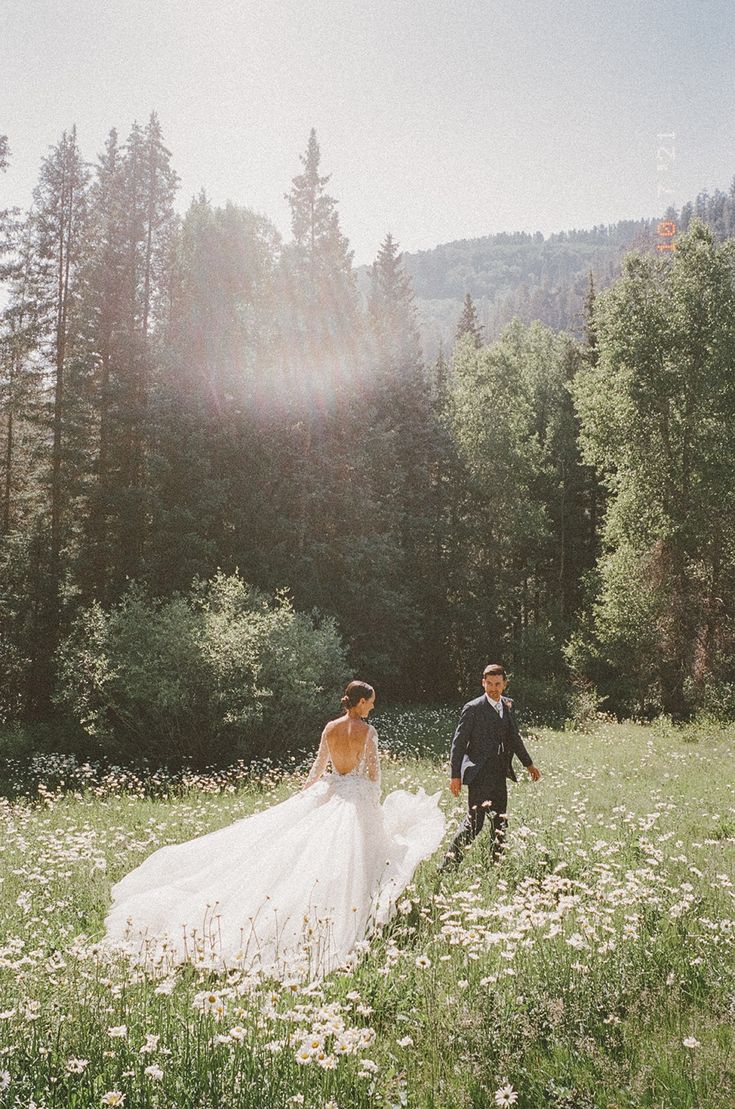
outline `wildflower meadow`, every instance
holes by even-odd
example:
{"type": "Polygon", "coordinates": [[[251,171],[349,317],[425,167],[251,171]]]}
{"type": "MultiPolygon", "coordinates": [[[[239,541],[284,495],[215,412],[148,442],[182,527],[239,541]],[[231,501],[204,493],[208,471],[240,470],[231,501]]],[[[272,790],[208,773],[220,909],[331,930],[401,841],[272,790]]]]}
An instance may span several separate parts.
{"type": "MultiPolygon", "coordinates": [[[[498,866],[491,867],[484,836],[473,845],[458,873],[438,880],[436,858],[422,864],[389,925],[367,945],[356,967],[315,982],[267,979],[245,967],[218,974],[202,967],[143,969],[98,948],[111,884],[161,845],[194,837],[283,799],[302,784],[304,764],[291,760],[196,773],[132,770],[57,755],[10,763],[0,810],[0,1105],[20,1109],[84,1109],[94,1106],[158,1109],[425,1107],[433,1109],[650,1107],[731,1107],[735,1102],[735,851],[735,784],[731,755],[734,730],[717,725],[623,724],[600,721],[590,734],[541,730],[528,740],[543,779],[535,785],[526,777],[510,791],[508,852],[498,866]]],[[[449,839],[467,804],[447,790],[446,754],[455,714],[428,710],[384,713],[375,720],[383,746],[383,788],[441,789],[449,839]]]]}

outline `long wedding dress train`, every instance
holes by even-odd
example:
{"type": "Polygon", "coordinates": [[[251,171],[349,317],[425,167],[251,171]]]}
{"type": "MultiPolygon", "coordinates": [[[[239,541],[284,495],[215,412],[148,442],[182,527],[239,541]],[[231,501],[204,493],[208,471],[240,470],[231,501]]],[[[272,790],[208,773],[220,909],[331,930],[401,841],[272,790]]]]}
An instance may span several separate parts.
{"type": "Polygon", "coordinates": [[[113,903],[106,920],[105,947],[121,947],[138,960],[163,966],[188,961],[215,968],[260,970],[281,975],[317,977],[353,960],[362,941],[387,920],[420,861],[435,852],[444,834],[445,818],[438,804],[439,793],[394,791],[380,805],[380,779],[377,734],[371,725],[359,764],[348,774],[324,773],[331,754],[325,733],[305,789],[281,803],[193,840],[160,848],[112,888],[113,903]]]}

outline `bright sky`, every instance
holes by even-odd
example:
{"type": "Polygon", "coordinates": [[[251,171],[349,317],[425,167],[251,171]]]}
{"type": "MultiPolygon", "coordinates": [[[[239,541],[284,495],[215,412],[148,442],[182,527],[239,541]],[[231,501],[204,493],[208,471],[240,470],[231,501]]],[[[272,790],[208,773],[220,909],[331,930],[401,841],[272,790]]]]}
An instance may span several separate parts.
{"type": "Polygon", "coordinates": [[[12,166],[0,180],[0,205],[28,206],[42,156],[75,121],[84,155],[94,162],[112,125],[125,137],[134,118],[142,122],[156,109],[181,182],[180,208],[203,186],[216,204],[229,199],[266,214],[288,235],[289,211],[283,196],[299,168],[311,125],[316,127],[326,174],[358,263],[371,261],[388,230],[406,251],[504,230],[559,230],[657,214],[665,206],[658,198],[657,133],[675,133],[674,202],[678,205],[704,188],[727,188],[735,172],[735,4],[728,0],[382,0],[0,0],[0,34],[4,91],[0,104],[0,133],[8,133],[12,166]]]}

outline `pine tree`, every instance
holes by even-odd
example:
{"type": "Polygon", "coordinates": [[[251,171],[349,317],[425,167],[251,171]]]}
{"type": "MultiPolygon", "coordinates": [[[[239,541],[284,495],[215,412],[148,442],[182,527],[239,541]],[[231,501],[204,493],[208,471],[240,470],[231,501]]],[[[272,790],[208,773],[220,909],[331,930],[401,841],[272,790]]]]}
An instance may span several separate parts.
{"type": "Polygon", "coordinates": [[[96,503],[90,539],[97,583],[115,597],[120,593],[127,578],[140,576],[149,523],[147,466],[154,430],[150,405],[160,354],[156,339],[169,307],[173,249],[177,223],[173,203],[178,179],[172,167],[155,112],[144,129],[135,122],[122,151],[118,150],[116,136],[110,136],[99,170],[94,199],[97,216],[96,265],[100,272],[110,266],[105,279],[97,287],[96,321],[103,344],[99,385],[100,425],[96,503]]]}
{"type": "Polygon", "coordinates": [[[214,209],[203,192],[194,199],[184,219],[179,238],[172,312],[165,331],[165,352],[154,397],[156,440],[151,472],[152,535],[148,560],[152,584],[157,592],[186,587],[194,576],[208,577],[219,567],[240,570],[249,580],[275,561],[270,545],[276,543],[269,522],[278,502],[270,482],[278,467],[268,453],[273,449],[272,430],[266,419],[274,379],[269,374],[274,320],[273,281],[280,236],[266,218],[232,204],[214,209]]]}
{"type": "Polygon", "coordinates": [[[79,308],[86,233],[88,172],[77,143],[76,128],[70,129],[42,162],[38,185],[34,191],[34,208],[31,220],[34,253],[37,267],[36,302],[31,311],[38,321],[40,349],[49,381],[48,529],[40,543],[36,579],[38,588],[34,635],[31,703],[40,711],[45,711],[51,693],[53,653],[59,636],[62,613],[62,577],[68,567],[71,537],[77,528],[80,473],[79,460],[84,451],[83,410],[84,346],[79,308]]]}
{"type": "Polygon", "coordinates": [[[319,175],[320,151],[315,131],[312,127],[305,155],[300,156],[304,172],[293,178],[291,192],[285,196],[291,208],[293,238],[298,265],[303,272],[310,274],[310,284],[313,292],[318,293],[324,284],[331,285],[341,276],[347,289],[353,286],[352,267],[353,254],[340,228],[335,199],[325,192],[330,176],[319,175]]]}
{"type": "Polygon", "coordinates": [[[373,411],[370,439],[370,472],[376,498],[381,501],[384,534],[396,551],[394,570],[397,574],[394,591],[400,602],[385,606],[383,626],[375,630],[376,639],[400,644],[400,656],[391,659],[390,672],[383,681],[410,685],[417,696],[435,694],[446,671],[445,617],[446,594],[442,561],[436,558],[443,522],[434,514],[442,509],[436,492],[441,443],[431,389],[423,363],[412,285],[396,242],[389,233],[382,243],[371,271],[371,287],[368,306],[371,343],[373,392],[368,401],[373,411]]]}
{"type": "Polygon", "coordinates": [[[286,196],[290,206],[293,241],[284,253],[284,285],[286,317],[283,322],[285,362],[291,365],[302,388],[316,385],[318,391],[325,391],[327,398],[339,392],[345,372],[355,355],[359,329],[358,299],[352,265],[353,254],[340,227],[336,200],[325,191],[330,178],[319,174],[321,156],[315,130],[311,129],[306,153],[300,157],[304,171],[293,178],[291,191],[286,196]]]}
{"type": "Polygon", "coordinates": [[[2,508],[0,514],[0,534],[7,537],[16,532],[29,530],[45,511],[41,495],[44,479],[39,464],[43,457],[46,399],[44,393],[44,366],[37,354],[44,335],[45,315],[38,262],[35,252],[32,217],[28,218],[15,225],[13,239],[13,263],[8,268],[8,302],[2,313],[0,337],[0,410],[2,414],[2,508]]]}
{"type": "MultiPolygon", "coordinates": [[[[37,354],[43,332],[39,275],[31,218],[19,219],[18,209],[0,211],[0,278],[6,282],[5,303],[0,314],[0,577],[2,584],[0,611],[0,721],[18,720],[26,714],[32,689],[30,680],[30,661],[36,652],[40,573],[32,573],[34,560],[40,571],[39,558],[31,555],[33,545],[40,555],[40,539],[47,516],[43,466],[45,406],[43,365],[37,354]]],[[[0,135],[0,171],[7,167],[8,150],[6,137],[0,135]]]]}
{"type": "Polygon", "coordinates": [[[432,415],[430,479],[430,514],[432,559],[434,576],[434,593],[429,614],[427,672],[430,676],[433,696],[452,698],[456,693],[458,682],[457,661],[451,634],[452,610],[450,596],[453,587],[452,578],[451,553],[453,538],[458,531],[466,487],[464,471],[459,459],[451,424],[451,368],[445,356],[441,338],[434,368],[431,399],[432,415]]]}
{"type": "MultiPolygon", "coordinates": [[[[582,496],[585,507],[583,516],[587,521],[587,540],[584,546],[584,554],[580,566],[580,574],[593,566],[601,551],[602,533],[607,500],[606,489],[595,467],[587,466],[582,468],[584,490],[582,496]]],[[[584,337],[582,349],[582,357],[586,365],[593,368],[598,365],[599,357],[598,326],[595,313],[597,294],[592,271],[590,269],[584,307],[584,337]]],[[[579,431],[577,424],[577,436],[579,431]]]]}
{"type": "Polygon", "coordinates": [[[374,347],[373,358],[383,373],[403,378],[419,373],[422,364],[421,347],[412,285],[403,263],[403,258],[393,237],[389,232],[380,247],[377,257],[371,269],[371,289],[368,306],[374,347]]]}
{"type": "Polygon", "coordinates": [[[449,366],[445,356],[443,339],[440,338],[438,351],[434,366],[434,395],[437,406],[441,412],[445,408],[448,385],[449,366]]]}
{"type": "Polygon", "coordinates": [[[598,359],[598,348],[597,327],[594,312],[597,295],[592,271],[590,270],[588,276],[587,290],[584,303],[584,322],[585,358],[589,365],[596,366],[598,359]]]}
{"type": "Polygon", "coordinates": [[[469,292],[465,294],[462,314],[458,322],[455,335],[455,341],[459,342],[465,334],[470,334],[475,348],[479,349],[482,344],[482,328],[479,322],[474,302],[469,292]]]}
{"type": "Polygon", "coordinates": [[[50,313],[53,391],[50,559],[52,578],[58,582],[63,522],[63,468],[66,374],[75,335],[75,303],[84,247],[85,224],[87,215],[86,196],[88,173],[77,144],[76,127],[64,133],[60,141],[43,163],[39,183],[34,193],[38,253],[45,263],[48,308],[50,313]]]}
{"type": "MultiPolygon", "coordinates": [[[[12,218],[14,214],[8,209],[0,209],[0,280],[6,279],[10,271],[4,263],[4,257],[11,248],[12,218]]],[[[0,134],[0,173],[6,172],[9,162],[9,149],[7,136],[0,134]]]]}
{"type": "Polygon", "coordinates": [[[296,468],[291,476],[298,493],[292,508],[292,525],[297,554],[306,582],[311,580],[318,595],[330,576],[330,566],[314,560],[313,552],[323,535],[323,517],[317,505],[334,501],[340,490],[334,489],[344,448],[344,424],[338,413],[348,412],[354,401],[352,384],[360,378],[360,323],[357,292],[352,266],[352,253],[340,228],[335,199],[325,191],[330,177],[319,174],[320,152],[315,131],[311,130],[306,153],[300,157],[304,172],[294,177],[287,198],[291,208],[293,241],[282,253],[280,300],[281,312],[277,374],[282,384],[284,433],[291,426],[289,456],[296,468]]]}
{"type": "Polygon", "coordinates": [[[95,476],[90,502],[82,585],[84,592],[105,601],[108,597],[107,569],[113,554],[113,537],[110,533],[110,513],[114,495],[114,451],[120,370],[124,355],[123,342],[126,300],[129,290],[126,280],[126,231],[122,157],[116,129],[112,129],[97,167],[96,176],[90,190],[90,252],[85,295],[96,356],[96,388],[95,405],[97,417],[95,476]]]}

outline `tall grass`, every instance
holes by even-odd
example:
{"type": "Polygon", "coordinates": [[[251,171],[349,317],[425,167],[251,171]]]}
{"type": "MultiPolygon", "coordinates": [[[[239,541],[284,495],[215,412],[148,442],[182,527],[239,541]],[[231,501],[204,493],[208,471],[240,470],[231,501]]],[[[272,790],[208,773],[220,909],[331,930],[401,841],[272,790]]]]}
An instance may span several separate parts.
{"type": "MultiPolygon", "coordinates": [[[[592,735],[543,731],[528,742],[544,778],[511,789],[509,848],[501,865],[490,867],[484,838],[475,843],[457,874],[439,883],[433,861],[422,865],[390,926],[370,943],[356,969],[313,984],[267,980],[243,970],[222,976],[194,966],[156,975],[102,956],[96,948],[112,883],[159,846],[208,831],[284,798],[298,787],[300,768],[237,767],[208,775],[139,773],[77,762],[70,756],[11,767],[10,799],[1,800],[0,975],[0,1105],[52,1109],[119,1104],[135,1108],[226,1109],[237,1106],[409,1106],[448,1109],[513,1104],[522,1107],[731,1107],[735,1102],[733,1055],[735,895],[735,785],[731,774],[733,730],[602,724],[592,735]]],[[[376,720],[384,744],[383,787],[443,788],[449,838],[463,811],[446,789],[445,753],[454,717],[452,712],[406,710],[376,720]]]]}

